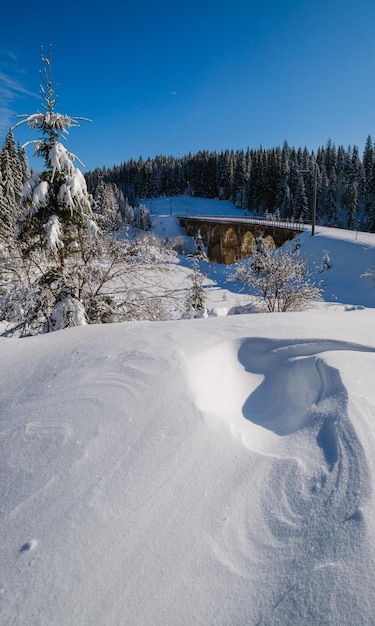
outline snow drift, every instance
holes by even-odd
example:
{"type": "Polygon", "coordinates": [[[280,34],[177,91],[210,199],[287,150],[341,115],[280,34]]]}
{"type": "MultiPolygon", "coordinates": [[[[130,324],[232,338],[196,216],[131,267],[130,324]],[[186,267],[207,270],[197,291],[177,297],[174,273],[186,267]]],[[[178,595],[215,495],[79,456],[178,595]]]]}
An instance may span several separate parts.
{"type": "Polygon", "coordinates": [[[371,624],[375,613],[373,566],[375,500],[373,495],[374,393],[372,379],[375,364],[374,311],[316,311],[311,313],[255,315],[170,322],[88,326],[21,340],[1,339],[1,461],[2,469],[1,612],[3,624],[130,624],[134,625],[281,624],[371,624]]]}

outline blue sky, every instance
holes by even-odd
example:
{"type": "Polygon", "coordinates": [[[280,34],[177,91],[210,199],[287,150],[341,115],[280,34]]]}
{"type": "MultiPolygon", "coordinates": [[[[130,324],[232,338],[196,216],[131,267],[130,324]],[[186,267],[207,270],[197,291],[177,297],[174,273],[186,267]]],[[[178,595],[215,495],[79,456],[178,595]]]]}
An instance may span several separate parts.
{"type": "MultiPolygon", "coordinates": [[[[86,170],[103,166],[110,167],[132,158],[166,155],[181,156],[203,150],[243,149],[282,145],[285,139],[290,145],[315,150],[330,139],[337,145],[358,145],[361,151],[369,133],[375,140],[375,4],[369,0],[280,0],[276,1],[230,0],[174,1],[105,3],[94,0],[70,4],[45,2],[29,3],[22,1],[0,8],[0,143],[9,127],[18,121],[17,115],[42,109],[39,91],[40,47],[47,53],[52,43],[53,79],[58,86],[58,111],[92,120],[71,131],[65,146],[85,162],[86,170]]],[[[21,127],[15,131],[16,140],[22,142],[35,138],[33,132],[21,127]]]]}

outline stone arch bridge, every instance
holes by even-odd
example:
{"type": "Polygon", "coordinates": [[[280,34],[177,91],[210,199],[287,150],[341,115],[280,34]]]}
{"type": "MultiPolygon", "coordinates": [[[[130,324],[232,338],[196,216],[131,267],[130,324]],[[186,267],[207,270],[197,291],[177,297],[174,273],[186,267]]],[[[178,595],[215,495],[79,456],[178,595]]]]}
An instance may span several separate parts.
{"type": "Polygon", "coordinates": [[[209,260],[219,263],[229,264],[248,257],[252,255],[255,247],[256,238],[262,236],[266,241],[269,249],[274,249],[291,240],[304,231],[305,227],[303,223],[292,221],[283,221],[253,218],[217,217],[208,217],[178,216],[178,220],[189,236],[201,235],[204,243],[207,247],[209,260]]]}

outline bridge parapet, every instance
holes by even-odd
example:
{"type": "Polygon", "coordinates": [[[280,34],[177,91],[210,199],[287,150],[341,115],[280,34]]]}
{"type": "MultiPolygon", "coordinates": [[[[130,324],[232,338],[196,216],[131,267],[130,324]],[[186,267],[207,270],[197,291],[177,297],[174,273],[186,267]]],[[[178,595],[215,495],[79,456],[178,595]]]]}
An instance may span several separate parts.
{"type": "Polygon", "coordinates": [[[178,220],[189,236],[194,236],[200,233],[208,250],[208,256],[211,261],[228,264],[248,257],[253,254],[257,237],[262,236],[266,241],[269,249],[281,246],[292,239],[305,230],[306,226],[299,222],[284,220],[271,220],[264,218],[243,218],[216,216],[201,216],[178,216],[178,220]]]}

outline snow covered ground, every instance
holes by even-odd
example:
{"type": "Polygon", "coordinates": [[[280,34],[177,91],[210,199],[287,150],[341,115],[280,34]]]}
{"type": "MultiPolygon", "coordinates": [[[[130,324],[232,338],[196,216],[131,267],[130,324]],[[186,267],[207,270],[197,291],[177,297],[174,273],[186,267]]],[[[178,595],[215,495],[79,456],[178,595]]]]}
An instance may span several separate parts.
{"type": "MultiPolygon", "coordinates": [[[[375,263],[375,235],[318,228],[316,236],[301,235],[301,250],[319,267],[324,249],[329,251],[332,267],[316,277],[324,280],[326,302],[306,313],[217,315],[249,300],[249,296],[235,294],[233,283],[226,283],[228,266],[207,266],[208,318],[81,327],[25,339],[0,339],[0,506],[0,624],[23,626],[244,626],[371,625],[375,623],[374,549],[375,545],[375,283],[359,276],[375,263]]],[[[154,225],[168,236],[179,231],[167,200],[154,209],[154,225]]],[[[190,265],[182,261],[175,270],[176,288],[182,289],[190,265]]]]}

